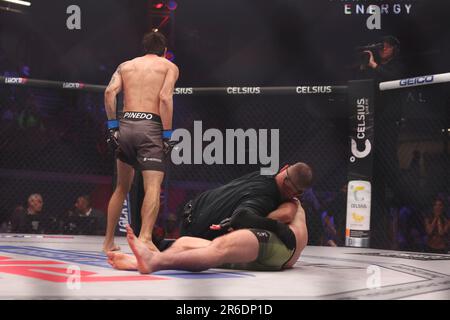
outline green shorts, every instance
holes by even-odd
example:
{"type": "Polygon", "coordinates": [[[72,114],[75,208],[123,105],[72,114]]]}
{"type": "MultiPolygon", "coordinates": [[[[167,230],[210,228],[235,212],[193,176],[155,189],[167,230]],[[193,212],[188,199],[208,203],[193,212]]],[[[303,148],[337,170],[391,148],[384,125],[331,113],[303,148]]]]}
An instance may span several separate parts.
{"type": "Polygon", "coordinates": [[[259,251],[257,259],[254,262],[244,263],[225,264],[220,267],[222,268],[259,271],[277,271],[282,270],[284,266],[291,258],[295,252],[295,248],[289,250],[282,241],[272,232],[260,229],[249,229],[249,231],[253,232],[257,238],[259,243],[259,251]]]}

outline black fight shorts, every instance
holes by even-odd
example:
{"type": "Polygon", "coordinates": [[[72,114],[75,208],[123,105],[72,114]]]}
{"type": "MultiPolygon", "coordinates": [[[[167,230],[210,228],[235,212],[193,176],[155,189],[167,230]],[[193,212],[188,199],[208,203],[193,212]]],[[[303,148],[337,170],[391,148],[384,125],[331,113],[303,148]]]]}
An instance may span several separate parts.
{"type": "Polygon", "coordinates": [[[119,146],[116,152],[116,157],[120,160],[128,164],[138,170],[144,170],[165,171],[165,156],[163,151],[162,130],[163,129],[160,116],[155,114],[142,112],[125,112],[121,120],[120,118],[119,131],[119,146]]]}

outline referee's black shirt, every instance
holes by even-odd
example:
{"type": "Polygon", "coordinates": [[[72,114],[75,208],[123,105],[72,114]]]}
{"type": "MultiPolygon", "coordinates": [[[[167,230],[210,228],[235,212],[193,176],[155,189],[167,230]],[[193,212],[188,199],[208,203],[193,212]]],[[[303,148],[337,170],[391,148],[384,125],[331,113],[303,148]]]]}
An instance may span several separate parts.
{"type": "Polygon", "coordinates": [[[276,184],[274,176],[260,175],[259,170],[234,180],[223,186],[203,192],[194,199],[193,204],[193,209],[191,215],[192,223],[183,223],[181,230],[181,234],[185,236],[193,236],[211,239],[227,233],[227,230],[214,231],[209,229],[210,225],[219,223],[224,219],[230,217],[235,211],[243,209],[250,211],[260,216],[266,217],[271,212],[278,208],[282,201],[280,193],[276,184]]]}

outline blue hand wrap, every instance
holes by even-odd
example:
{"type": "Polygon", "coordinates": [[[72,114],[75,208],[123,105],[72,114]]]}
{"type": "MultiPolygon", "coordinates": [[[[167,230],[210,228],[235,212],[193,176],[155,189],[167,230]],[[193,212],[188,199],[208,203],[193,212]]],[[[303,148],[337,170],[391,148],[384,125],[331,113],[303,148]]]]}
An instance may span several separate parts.
{"type": "Polygon", "coordinates": [[[115,119],[113,120],[108,120],[107,123],[108,129],[115,129],[119,127],[119,121],[115,119]]]}
{"type": "Polygon", "coordinates": [[[163,138],[168,139],[170,140],[173,132],[173,130],[163,130],[163,138]]]}

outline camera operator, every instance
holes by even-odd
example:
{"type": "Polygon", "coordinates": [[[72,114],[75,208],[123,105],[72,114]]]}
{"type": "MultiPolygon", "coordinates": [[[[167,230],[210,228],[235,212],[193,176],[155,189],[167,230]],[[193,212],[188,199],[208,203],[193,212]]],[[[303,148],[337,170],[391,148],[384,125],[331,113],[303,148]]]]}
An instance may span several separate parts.
{"type": "Polygon", "coordinates": [[[359,48],[360,56],[361,60],[360,69],[363,73],[363,77],[374,79],[377,83],[392,80],[401,79],[404,73],[404,67],[399,59],[400,47],[400,42],[395,36],[386,36],[382,38],[380,43],[359,48]]]}
{"type": "MultiPolygon", "coordinates": [[[[376,97],[374,117],[374,137],[372,186],[373,194],[372,203],[373,219],[378,222],[373,224],[371,242],[373,247],[385,247],[386,241],[385,231],[388,225],[389,207],[399,207],[412,202],[412,189],[406,185],[401,173],[398,156],[398,139],[402,123],[403,93],[393,91],[380,91],[376,97]]],[[[381,82],[405,78],[405,70],[399,58],[400,48],[400,41],[393,36],[384,36],[378,44],[357,48],[360,55],[359,78],[373,79],[377,85],[381,82]]]]}

